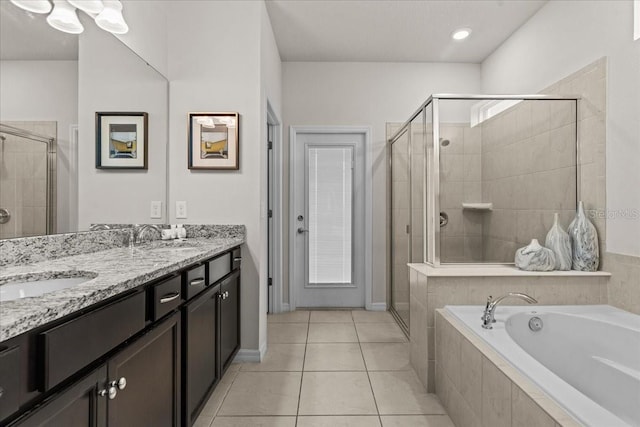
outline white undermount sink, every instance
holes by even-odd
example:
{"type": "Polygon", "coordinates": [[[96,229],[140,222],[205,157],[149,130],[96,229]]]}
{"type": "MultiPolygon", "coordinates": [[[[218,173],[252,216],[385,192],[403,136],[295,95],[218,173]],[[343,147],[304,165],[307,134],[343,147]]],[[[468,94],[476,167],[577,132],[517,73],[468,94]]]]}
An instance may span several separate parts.
{"type": "Polygon", "coordinates": [[[93,279],[98,276],[94,274],[87,274],[87,275],[68,277],[62,277],[28,281],[23,279],[19,281],[13,281],[0,285],[0,302],[5,302],[30,297],[35,297],[76,286],[93,279]]]}

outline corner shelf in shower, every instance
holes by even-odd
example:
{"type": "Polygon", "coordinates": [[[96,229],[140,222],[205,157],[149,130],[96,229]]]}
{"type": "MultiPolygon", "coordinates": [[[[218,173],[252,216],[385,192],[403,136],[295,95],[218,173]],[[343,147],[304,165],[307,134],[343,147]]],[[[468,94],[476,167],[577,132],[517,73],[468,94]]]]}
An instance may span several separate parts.
{"type": "Polygon", "coordinates": [[[462,203],[462,208],[467,210],[486,211],[492,211],[493,208],[493,204],[489,202],[490,203],[462,203]]]}

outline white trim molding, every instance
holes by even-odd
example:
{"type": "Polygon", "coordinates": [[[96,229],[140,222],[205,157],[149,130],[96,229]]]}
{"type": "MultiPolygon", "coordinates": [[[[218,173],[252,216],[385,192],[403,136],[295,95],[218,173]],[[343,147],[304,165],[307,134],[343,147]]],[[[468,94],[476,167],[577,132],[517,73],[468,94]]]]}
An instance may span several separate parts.
{"type": "Polygon", "coordinates": [[[234,362],[239,363],[258,363],[264,360],[265,355],[267,350],[267,344],[266,342],[261,345],[259,350],[253,349],[239,349],[234,359],[234,362]]]}
{"type": "Polygon", "coordinates": [[[376,303],[371,303],[371,307],[369,308],[367,308],[367,310],[376,311],[387,311],[387,304],[384,302],[380,302],[376,303]]]}
{"type": "MultiPolygon", "coordinates": [[[[374,304],[372,300],[372,253],[373,243],[372,239],[373,233],[373,194],[372,185],[373,181],[372,136],[372,128],[368,126],[290,126],[289,151],[289,210],[289,220],[289,254],[295,246],[295,234],[294,229],[295,207],[293,203],[294,197],[294,165],[295,161],[294,150],[298,134],[311,133],[342,134],[350,133],[363,135],[365,140],[365,204],[364,208],[365,214],[365,267],[364,279],[365,283],[365,309],[370,310],[379,310],[378,303],[374,304]]],[[[296,308],[294,276],[294,264],[290,255],[289,266],[289,310],[293,312],[296,308]]],[[[387,305],[383,303],[385,309],[387,305]]]]}

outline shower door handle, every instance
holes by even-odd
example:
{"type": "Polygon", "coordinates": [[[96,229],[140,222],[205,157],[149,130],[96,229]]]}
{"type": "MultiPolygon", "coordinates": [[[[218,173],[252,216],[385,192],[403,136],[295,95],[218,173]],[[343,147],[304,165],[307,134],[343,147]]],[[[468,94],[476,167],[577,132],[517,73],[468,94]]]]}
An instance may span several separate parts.
{"type": "Polygon", "coordinates": [[[310,231],[307,229],[305,229],[301,227],[300,226],[297,230],[297,233],[300,234],[310,231]]]}

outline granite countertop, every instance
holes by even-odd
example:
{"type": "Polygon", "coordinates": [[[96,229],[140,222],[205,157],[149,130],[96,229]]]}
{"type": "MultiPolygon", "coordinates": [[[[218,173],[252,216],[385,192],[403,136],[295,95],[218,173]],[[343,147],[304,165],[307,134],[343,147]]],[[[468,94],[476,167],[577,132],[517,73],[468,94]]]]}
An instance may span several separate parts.
{"type": "Polygon", "coordinates": [[[131,248],[123,247],[87,254],[83,254],[23,265],[0,268],[0,285],[6,283],[12,277],[18,276],[22,279],[38,280],[73,275],[97,276],[76,286],[35,297],[25,298],[0,303],[0,342],[92,305],[123,292],[134,288],[237,246],[245,242],[244,237],[229,237],[227,238],[191,238],[184,241],[162,241],[158,240],[131,248]]]}

